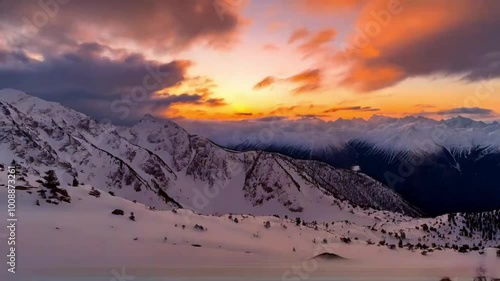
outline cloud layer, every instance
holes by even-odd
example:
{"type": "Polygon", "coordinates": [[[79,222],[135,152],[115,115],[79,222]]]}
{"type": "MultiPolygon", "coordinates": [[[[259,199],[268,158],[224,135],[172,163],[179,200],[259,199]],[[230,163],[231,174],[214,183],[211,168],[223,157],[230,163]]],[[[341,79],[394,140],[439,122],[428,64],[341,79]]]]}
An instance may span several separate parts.
{"type": "MultiPolygon", "coordinates": [[[[494,78],[500,76],[500,38],[497,33],[500,27],[500,2],[492,0],[466,1],[454,1],[452,5],[446,1],[438,1],[377,0],[373,1],[351,1],[364,4],[354,27],[347,41],[339,43],[339,52],[336,56],[336,62],[351,63],[340,84],[362,91],[372,91],[394,85],[410,77],[438,75],[457,75],[468,81],[494,78]]],[[[325,2],[322,10],[337,9],[325,2]]]]}
{"type": "Polygon", "coordinates": [[[212,48],[226,48],[238,40],[239,32],[245,21],[239,14],[243,2],[237,4],[221,1],[179,0],[165,1],[158,0],[138,1],[111,0],[107,1],[33,0],[20,1],[12,0],[3,0],[0,21],[0,31],[6,40],[0,43],[0,88],[16,88],[45,99],[57,101],[98,118],[109,118],[116,122],[125,123],[133,122],[145,113],[160,113],[175,104],[189,104],[215,107],[227,105],[223,98],[212,97],[211,83],[202,83],[183,92],[171,93],[169,89],[191,82],[199,83],[198,79],[188,76],[188,70],[194,62],[180,59],[162,61],[150,58],[155,54],[174,55],[189,49],[194,45],[212,48]]]}
{"type": "Polygon", "coordinates": [[[135,45],[155,51],[171,51],[180,50],[195,44],[201,43],[216,47],[222,47],[235,40],[238,31],[244,20],[238,16],[239,6],[221,5],[214,5],[214,1],[182,0],[160,1],[162,0],[132,1],[111,0],[107,1],[91,0],[82,1],[56,0],[39,1],[35,0],[20,1],[14,0],[3,0],[4,8],[6,12],[0,20],[0,25],[10,38],[12,44],[23,44],[23,37],[36,32],[33,39],[43,38],[61,44],[71,44],[82,40],[87,41],[96,41],[108,45],[118,42],[135,45]]]}

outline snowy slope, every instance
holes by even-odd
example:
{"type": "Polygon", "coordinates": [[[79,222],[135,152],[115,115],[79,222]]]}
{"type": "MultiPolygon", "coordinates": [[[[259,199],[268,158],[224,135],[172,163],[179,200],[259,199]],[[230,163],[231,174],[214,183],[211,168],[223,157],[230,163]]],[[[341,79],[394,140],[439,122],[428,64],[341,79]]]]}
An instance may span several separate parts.
{"type": "MultiPolygon", "coordinates": [[[[99,198],[90,195],[90,186],[67,187],[72,203],[61,202],[58,206],[41,200],[36,192],[42,188],[23,182],[24,190],[17,190],[18,222],[18,276],[48,276],[53,280],[69,280],[64,276],[91,278],[95,280],[110,280],[113,276],[112,271],[126,269],[127,273],[137,276],[162,276],[174,274],[184,277],[191,276],[192,280],[210,275],[233,274],[242,280],[242,269],[255,275],[262,270],[278,281],[293,266],[300,267],[311,258],[323,253],[333,253],[348,260],[332,262],[318,262],[318,268],[307,273],[319,276],[331,276],[334,269],[348,268],[352,271],[361,273],[381,267],[380,276],[413,276],[438,277],[446,275],[457,276],[471,276],[478,262],[484,260],[494,269],[500,265],[500,259],[482,257],[479,250],[461,254],[450,248],[437,249],[451,242],[461,245],[478,243],[477,233],[473,233],[472,238],[458,235],[457,226],[442,222],[441,218],[420,220],[399,216],[391,219],[392,213],[378,213],[377,218],[368,225],[359,224],[339,218],[326,224],[313,222],[297,225],[294,219],[287,219],[270,216],[232,215],[210,216],[198,215],[188,210],[158,211],[107,193],[103,189],[99,198]],[[405,232],[404,244],[416,245],[420,243],[428,246],[427,255],[422,255],[422,249],[411,249],[407,246],[390,249],[389,245],[398,243],[393,234],[405,232]],[[438,231],[452,231],[453,235],[426,239],[428,232],[415,227],[424,224],[438,227],[438,231]],[[110,214],[115,209],[124,210],[124,216],[110,214]],[[134,213],[135,221],[128,219],[130,212],[134,213]],[[342,237],[351,239],[350,243],[341,242],[342,237]],[[208,272],[198,271],[204,268],[216,270],[208,272]],[[247,266],[238,270],[238,266],[247,266]]],[[[481,248],[495,246],[500,236],[499,232],[493,240],[484,240],[481,248]]],[[[0,197],[5,198],[7,192],[5,186],[0,186],[0,197]]],[[[27,181],[32,182],[37,176],[27,175],[27,181]]],[[[6,200],[1,200],[0,208],[6,209],[6,200]]],[[[6,182],[2,172],[0,182],[6,182]]],[[[2,250],[7,244],[0,243],[2,250]]],[[[334,275],[343,274],[341,270],[334,275]]]]}
{"type": "Polygon", "coordinates": [[[96,120],[55,103],[50,103],[17,91],[1,91],[0,96],[1,122],[0,162],[9,163],[14,158],[35,174],[40,174],[49,169],[55,169],[63,178],[68,180],[76,177],[81,182],[90,183],[95,186],[114,189],[119,195],[132,200],[137,200],[152,205],[163,205],[167,203],[177,207],[177,202],[172,202],[168,197],[162,196],[161,187],[167,187],[175,176],[172,170],[155,156],[146,150],[132,144],[120,136],[108,125],[99,124],[96,120]]]}

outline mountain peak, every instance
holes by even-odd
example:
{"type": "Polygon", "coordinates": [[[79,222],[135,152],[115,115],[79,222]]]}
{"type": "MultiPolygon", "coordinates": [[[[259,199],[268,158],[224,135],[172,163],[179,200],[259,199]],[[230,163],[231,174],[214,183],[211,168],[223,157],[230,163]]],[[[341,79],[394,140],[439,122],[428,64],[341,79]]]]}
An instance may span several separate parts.
{"type": "Polygon", "coordinates": [[[140,119],[139,123],[146,122],[158,122],[159,120],[150,114],[145,114],[141,120],[140,119]]]}
{"type": "Polygon", "coordinates": [[[23,99],[30,98],[32,98],[32,96],[22,91],[7,88],[5,89],[0,90],[0,100],[10,103],[19,101],[23,99]]]}

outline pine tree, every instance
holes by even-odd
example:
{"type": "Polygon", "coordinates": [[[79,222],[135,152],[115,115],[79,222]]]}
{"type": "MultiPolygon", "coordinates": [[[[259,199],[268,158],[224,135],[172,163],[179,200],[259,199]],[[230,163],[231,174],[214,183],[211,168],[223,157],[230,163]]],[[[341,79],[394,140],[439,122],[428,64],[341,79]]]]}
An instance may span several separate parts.
{"type": "Polygon", "coordinates": [[[19,165],[15,159],[13,159],[10,164],[10,167],[12,167],[16,168],[17,171],[17,168],[19,165]]]}
{"type": "Polygon", "coordinates": [[[54,170],[50,170],[46,172],[45,171],[45,176],[43,176],[44,181],[42,182],[42,186],[51,190],[57,189],[59,187],[60,183],[54,170]]]}
{"type": "Polygon", "coordinates": [[[79,186],[79,182],[76,177],[73,177],[73,179],[72,186],[75,187],[79,186]]]}

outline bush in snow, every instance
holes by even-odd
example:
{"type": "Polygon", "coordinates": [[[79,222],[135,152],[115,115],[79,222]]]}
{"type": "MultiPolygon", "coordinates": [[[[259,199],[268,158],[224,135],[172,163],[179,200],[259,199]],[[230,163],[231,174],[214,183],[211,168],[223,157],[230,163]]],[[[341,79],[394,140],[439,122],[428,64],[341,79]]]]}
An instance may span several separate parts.
{"type": "Polygon", "coordinates": [[[94,189],[94,187],[91,187],[91,192],[90,190],[89,195],[93,196],[97,198],[99,198],[101,194],[98,190],[94,189]]]}
{"type": "Polygon", "coordinates": [[[194,229],[201,230],[202,231],[206,231],[207,230],[204,226],[197,224],[195,224],[194,229]]]}
{"type": "Polygon", "coordinates": [[[124,211],[120,209],[116,209],[111,212],[113,215],[124,215],[124,211]]]}
{"type": "Polygon", "coordinates": [[[348,244],[350,244],[352,242],[350,238],[346,237],[341,237],[340,240],[345,243],[348,244]]]}
{"type": "Polygon", "coordinates": [[[42,199],[47,199],[47,190],[43,189],[41,189],[37,191],[40,195],[41,198],[42,196],[42,199]]]}

